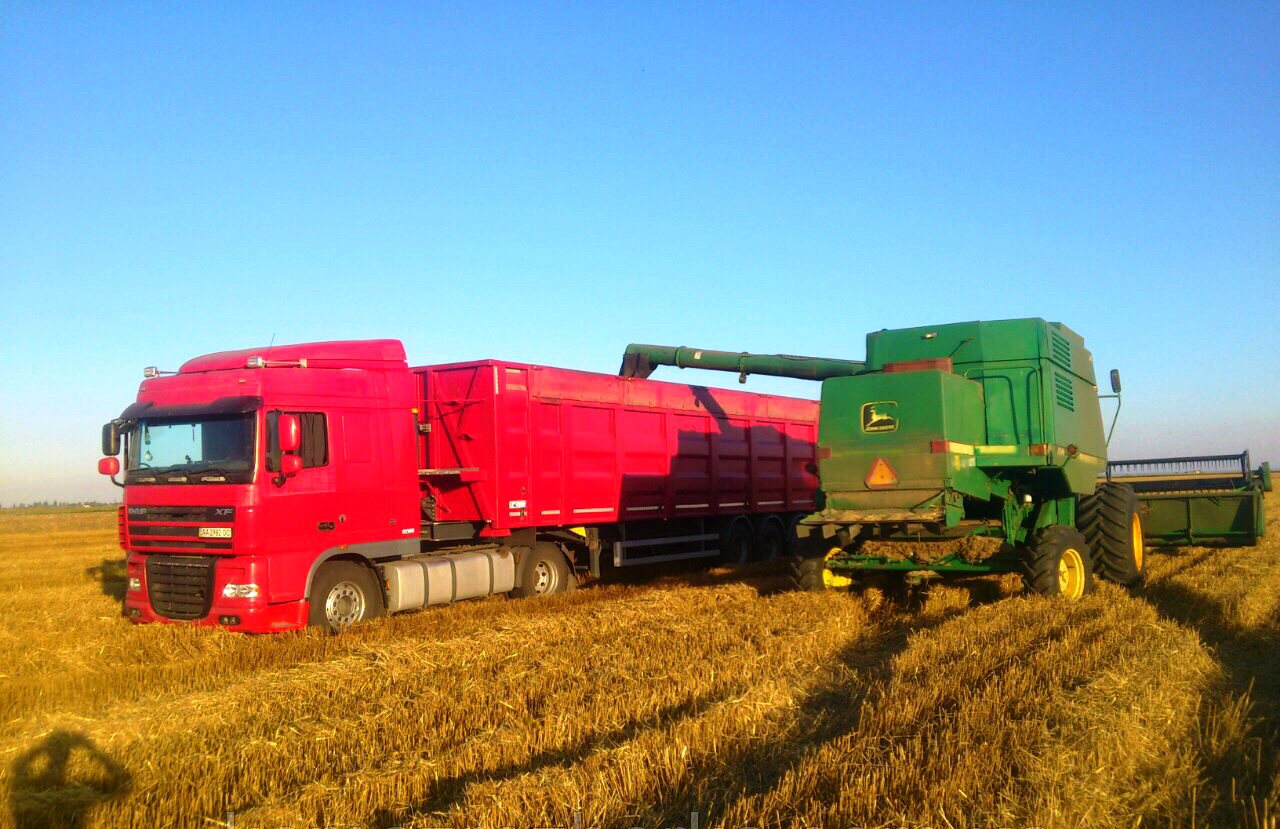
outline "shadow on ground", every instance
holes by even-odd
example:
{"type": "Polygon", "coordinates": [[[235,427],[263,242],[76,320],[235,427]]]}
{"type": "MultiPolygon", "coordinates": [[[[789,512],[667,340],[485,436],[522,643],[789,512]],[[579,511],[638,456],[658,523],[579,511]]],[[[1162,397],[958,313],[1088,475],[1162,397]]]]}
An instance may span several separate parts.
{"type": "MultiPolygon", "coordinates": [[[[1258,626],[1246,628],[1225,616],[1223,606],[1204,594],[1172,580],[1176,576],[1215,554],[1217,549],[1186,554],[1187,562],[1147,585],[1135,594],[1154,606],[1162,617],[1195,630],[1202,641],[1212,649],[1223,672],[1223,685],[1217,692],[1238,697],[1247,696],[1252,704],[1251,713],[1255,720],[1253,731],[1259,742],[1257,753],[1252,757],[1233,755],[1209,760],[1206,770],[1208,784],[1224,795],[1211,808],[1224,813],[1207,815],[1209,819],[1231,820],[1230,801],[1235,799],[1271,802],[1280,794],[1275,788],[1280,784],[1280,662],[1275,656],[1280,630],[1275,616],[1258,626]]],[[[1214,723],[1207,720],[1201,724],[1207,733],[1213,730],[1214,723]]],[[[1207,716],[1213,716],[1214,706],[1206,706],[1207,716]]]]}
{"type": "Polygon", "coordinates": [[[89,814],[95,806],[120,795],[129,788],[131,777],[123,767],[82,734],[57,729],[16,759],[10,768],[9,795],[12,816],[17,829],[75,829],[85,825],[89,814]]]}
{"type": "Polygon", "coordinates": [[[126,563],[124,559],[104,559],[100,564],[89,567],[84,570],[85,575],[98,581],[103,594],[118,601],[123,601],[127,587],[127,574],[126,563]]]}

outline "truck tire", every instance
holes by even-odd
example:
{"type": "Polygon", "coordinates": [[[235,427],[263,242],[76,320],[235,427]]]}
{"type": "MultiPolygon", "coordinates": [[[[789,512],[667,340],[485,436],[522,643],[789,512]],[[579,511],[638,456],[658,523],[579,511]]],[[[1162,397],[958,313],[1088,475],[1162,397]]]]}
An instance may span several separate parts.
{"type": "Polygon", "coordinates": [[[1146,578],[1145,546],[1138,499],[1129,485],[1116,483],[1103,483],[1098,486],[1094,495],[1081,497],[1077,508],[1077,526],[1090,546],[1096,573],[1104,578],[1127,587],[1139,586],[1146,578]]]}
{"type": "Polygon", "coordinates": [[[1084,536],[1074,528],[1060,525],[1047,528],[1038,534],[1033,545],[1026,550],[1022,563],[1024,584],[1033,592],[1047,596],[1060,596],[1074,602],[1093,591],[1093,570],[1089,547],[1084,536]]]}
{"type": "Polygon", "coordinates": [[[549,542],[539,542],[525,557],[521,565],[516,587],[512,590],[512,594],[519,597],[538,596],[547,596],[576,590],[577,582],[564,553],[554,544],[549,542]]]}
{"type": "Polygon", "coordinates": [[[324,562],[317,571],[312,583],[308,624],[335,634],[355,623],[380,616],[384,613],[383,598],[376,579],[369,569],[352,561],[341,560],[324,562]]]}
{"type": "Polygon", "coordinates": [[[786,554],[788,547],[784,528],[782,522],[776,518],[768,518],[762,523],[756,536],[755,551],[756,560],[763,561],[773,560],[786,554]]]}
{"type": "Polygon", "coordinates": [[[796,514],[784,521],[784,540],[785,544],[783,555],[788,557],[792,555],[798,547],[798,540],[797,529],[802,518],[802,514],[796,514]]]}
{"type": "Polygon", "coordinates": [[[725,529],[721,536],[721,553],[719,561],[721,565],[736,566],[749,563],[752,559],[755,546],[755,535],[749,521],[744,519],[737,519],[725,529]]]}

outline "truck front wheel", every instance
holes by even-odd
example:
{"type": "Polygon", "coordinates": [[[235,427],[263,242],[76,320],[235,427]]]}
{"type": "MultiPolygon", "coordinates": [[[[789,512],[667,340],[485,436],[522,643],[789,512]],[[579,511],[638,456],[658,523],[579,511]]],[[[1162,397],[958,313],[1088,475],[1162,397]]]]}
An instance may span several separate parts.
{"type": "Polygon", "coordinates": [[[383,615],[383,605],[381,593],[373,575],[367,568],[350,561],[330,561],[321,565],[313,579],[308,624],[335,633],[361,621],[383,615]]]}

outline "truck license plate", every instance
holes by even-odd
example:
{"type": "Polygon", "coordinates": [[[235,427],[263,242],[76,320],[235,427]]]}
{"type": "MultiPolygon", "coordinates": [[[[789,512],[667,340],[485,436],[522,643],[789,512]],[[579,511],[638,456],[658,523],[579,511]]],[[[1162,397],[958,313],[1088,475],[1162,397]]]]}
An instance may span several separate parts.
{"type": "Polygon", "coordinates": [[[198,537],[202,538],[221,539],[232,538],[232,528],[228,527],[201,527],[198,531],[198,537]]]}

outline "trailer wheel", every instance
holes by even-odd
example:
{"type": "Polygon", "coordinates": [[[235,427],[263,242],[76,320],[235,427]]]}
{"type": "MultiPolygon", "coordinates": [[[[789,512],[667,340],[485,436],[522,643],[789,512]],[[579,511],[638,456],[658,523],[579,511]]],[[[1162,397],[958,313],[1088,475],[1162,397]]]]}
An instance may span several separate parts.
{"type": "Polygon", "coordinates": [[[1023,581],[1032,592],[1047,596],[1058,596],[1074,601],[1093,591],[1092,564],[1089,546],[1084,536],[1074,528],[1060,525],[1047,528],[1038,535],[1033,546],[1027,549],[1023,561],[1023,581]]]}
{"type": "Polygon", "coordinates": [[[797,533],[797,529],[802,518],[802,514],[794,514],[784,522],[784,542],[785,544],[783,554],[787,557],[793,555],[797,548],[799,539],[797,533]]]}
{"type": "Polygon", "coordinates": [[[762,523],[756,538],[756,559],[762,561],[769,561],[780,557],[786,553],[788,546],[784,528],[780,520],[773,518],[768,518],[762,523]]]}
{"type": "Polygon", "coordinates": [[[1094,495],[1080,498],[1077,513],[1077,525],[1089,544],[1093,553],[1095,572],[1104,578],[1125,586],[1137,586],[1145,580],[1146,568],[1142,521],[1139,511],[1139,502],[1131,487],[1125,484],[1103,483],[1098,486],[1094,495]]]}
{"type": "Polygon", "coordinates": [[[565,556],[555,544],[543,541],[538,543],[525,557],[521,565],[519,582],[511,593],[516,596],[544,596],[573,591],[577,586],[576,579],[570,568],[565,556]]]}
{"type": "Polygon", "coordinates": [[[749,521],[745,519],[737,519],[723,531],[721,538],[721,549],[720,564],[732,566],[746,564],[752,560],[755,544],[754,532],[749,521]]]}
{"type": "Polygon", "coordinates": [[[312,583],[308,625],[336,633],[358,622],[384,615],[384,610],[381,592],[373,575],[367,568],[352,561],[341,560],[325,562],[317,571],[312,583]]]}

